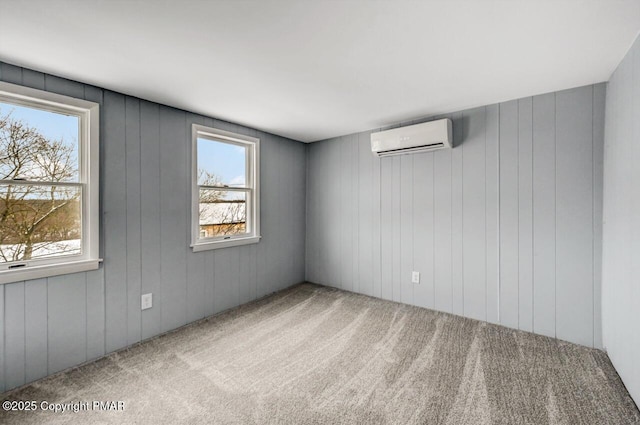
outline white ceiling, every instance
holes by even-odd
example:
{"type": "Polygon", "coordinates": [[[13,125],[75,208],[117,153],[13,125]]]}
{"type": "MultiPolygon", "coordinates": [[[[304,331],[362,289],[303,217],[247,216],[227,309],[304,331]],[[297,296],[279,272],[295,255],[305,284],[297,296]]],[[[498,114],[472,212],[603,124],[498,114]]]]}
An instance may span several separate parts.
{"type": "Polygon", "coordinates": [[[574,0],[364,1],[262,1],[130,0],[126,1],[66,0],[0,0],[0,60],[96,85],[157,102],[224,119],[307,142],[384,126],[411,119],[608,80],[640,30],[640,0],[574,0]]]}

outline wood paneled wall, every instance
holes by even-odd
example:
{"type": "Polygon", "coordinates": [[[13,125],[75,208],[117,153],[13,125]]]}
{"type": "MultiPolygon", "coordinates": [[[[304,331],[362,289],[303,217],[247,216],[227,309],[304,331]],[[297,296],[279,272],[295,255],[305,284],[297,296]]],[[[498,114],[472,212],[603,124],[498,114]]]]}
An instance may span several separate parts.
{"type": "MultiPolygon", "coordinates": [[[[601,347],[600,291],[603,145],[605,84],[599,84],[467,110],[445,116],[453,120],[455,149],[378,159],[370,151],[369,131],[311,144],[308,155],[306,280],[383,298],[439,310],[558,338],[588,346],[601,347]],[[421,272],[421,284],[411,284],[412,270],[421,272]]],[[[430,119],[401,123],[407,125],[430,119]]]]}
{"type": "Polygon", "coordinates": [[[603,283],[603,328],[604,344],[611,359],[636,404],[640,405],[640,330],[640,241],[640,39],[637,39],[612,76],[608,85],[606,103],[606,128],[604,174],[603,283]]]}
{"type": "Polygon", "coordinates": [[[0,80],[97,102],[101,104],[101,252],[104,262],[100,270],[38,280],[0,285],[0,392],[95,358],[304,280],[305,186],[305,144],[94,87],[6,64],[0,62],[0,80]],[[191,123],[193,122],[261,138],[261,228],[263,238],[259,244],[195,253],[189,248],[191,123]],[[153,309],[140,311],[140,295],[153,292],[153,309]]]}

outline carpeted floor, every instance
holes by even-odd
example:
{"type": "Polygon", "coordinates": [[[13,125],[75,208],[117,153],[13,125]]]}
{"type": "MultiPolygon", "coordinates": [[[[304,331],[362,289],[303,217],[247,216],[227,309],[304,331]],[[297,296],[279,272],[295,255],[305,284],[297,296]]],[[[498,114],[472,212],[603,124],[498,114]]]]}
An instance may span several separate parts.
{"type": "Polygon", "coordinates": [[[315,285],[303,284],[66,372],[3,395],[3,400],[31,400],[63,403],[102,401],[124,401],[124,411],[86,411],[58,413],[40,411],[0,413],[0,424],[68,423],[141,424],[176,423],[201,424],[218,423],[345,424],[568,424],[634,424],[640,421],[640,415],[604,352],[485,323],[315,285]]]}

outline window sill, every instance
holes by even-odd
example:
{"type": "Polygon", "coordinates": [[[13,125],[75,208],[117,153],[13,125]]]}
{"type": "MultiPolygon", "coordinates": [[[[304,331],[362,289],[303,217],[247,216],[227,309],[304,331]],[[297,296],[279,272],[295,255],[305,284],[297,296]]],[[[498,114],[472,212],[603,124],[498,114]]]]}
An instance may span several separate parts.
{"type": "Polygon", "coordinates": [[[240,238],[225,240],[221,240],[209,242],[201,242],[190,246],[194,252],[198,252],[208,250],[217,249],[250,244],[254,244],[259,242],[262,236],[255,236],[253,237],[240,238]]]}
{"type": "Polygon", "coordinates": [[[17,269],[6,270],[0,271],[0,284],[3,284],[41,278],[87,271],[99,269],[100,260],[95,259],[91,260],[86,260],[69,262],[49,265],[33,266],[17,269]]]}

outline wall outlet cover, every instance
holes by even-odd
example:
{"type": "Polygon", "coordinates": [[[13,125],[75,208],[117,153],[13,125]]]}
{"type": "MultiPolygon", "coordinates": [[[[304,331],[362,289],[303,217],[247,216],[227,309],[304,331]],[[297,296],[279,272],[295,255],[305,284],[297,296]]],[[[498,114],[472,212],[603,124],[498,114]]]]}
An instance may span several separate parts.
{"type": "Polygon", "coordinates": [[[412,278],[412,283],[418,284],[420,281],[420,273],[416,271],[414,271],[413,270],[411,280],[412,278]]]}
{"type": "Polygon", "coordinates": [[[152,293],[147,293],[149,294],[143,294],[141,297],[141,309],[143,310],[147,309],[152,308],[152,293]]]}

